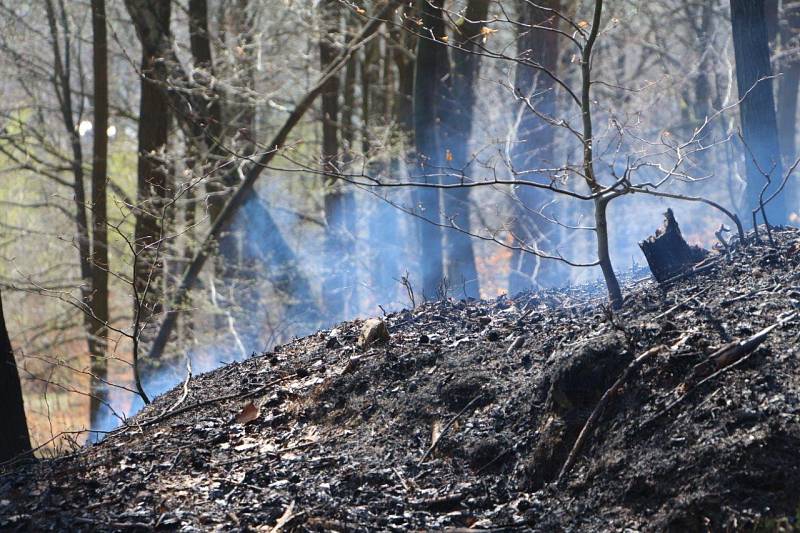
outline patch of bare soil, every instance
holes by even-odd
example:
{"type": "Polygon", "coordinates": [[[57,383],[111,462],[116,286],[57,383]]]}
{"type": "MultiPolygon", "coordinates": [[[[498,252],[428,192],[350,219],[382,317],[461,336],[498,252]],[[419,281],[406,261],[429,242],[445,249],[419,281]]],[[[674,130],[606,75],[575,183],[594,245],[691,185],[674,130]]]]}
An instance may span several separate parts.
{"type": "Polygon", "coordinates": [[[390,340],[380,333],[364,350],[363,322],[357,321],[298,340],[267,354],[192,379],[183,403],[181,386],[163,396],[102,443],[59,459],[20,466],[0,476],[0,527],[21,530],[237,530],[346,531],[458,529],[531,530],[744,530],[793,526],[800,502],[800,381],[797,343],[800,301],[800,231],[776,231],[777,248],[757,244],[706,260],[697,273],[660,287],[650,280],[629,281],[624,311],[611,314],[591,287],[523,295],[486,302],[439,302],[386,316],[390,340]],[[723,353],[718,348],[742,341],[777,323],[760,344],[732,345],[723,353]],[[572,453],[575,465],[563,468],[572,453]]]}

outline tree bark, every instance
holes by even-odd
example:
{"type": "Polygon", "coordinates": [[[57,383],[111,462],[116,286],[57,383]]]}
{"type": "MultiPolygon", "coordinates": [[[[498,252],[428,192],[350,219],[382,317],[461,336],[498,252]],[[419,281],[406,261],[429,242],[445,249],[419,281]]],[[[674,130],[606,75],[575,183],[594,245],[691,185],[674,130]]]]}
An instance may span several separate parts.
{"type": "MultiPolygon", "coordinates": [[[[348,285],[353,281],[347,272],[354,259],[346,252],[345,242],[347,238],[345,221],[348,214],[344,204],[345,194],[335,177],[339,170],[341,149],[339,121],[340,117],[339,101],[340,85],[340,76],[336,75],[329,78],[325,83],[321,95],[322,149],[322,167],[326,175],[324,201],[325,218],[326,222],[325,251],[331,268],[324,277],[322,290],[324,303],[328,319],[335,323],[346,316],[348,302],[347,293],[348,285]]],[[[328,69],[337,58],[336,39],[340,32],[341,16],[341,7],[337,0],[323,0],[319,5],[321,25],[319,45],[320,68],[322,72],[328,69]]]]}
{"type": "MultiPolygon", "coordinates": [[[[539,65],[553,73],[557,73],[559,56],[559,34],[547,28],[558,29],[558,18],[547,9],[561,10],[561,0],[543,0],[534,4],[525,0],[519,0],[517,9],[519,21],[529,27],[521,27],[517,42],[517,58],[539,65]]],[[[530,111],[524,102],[519,104],[517,111],[516,129],[509,155],[515,172],[553,166],[553,147],[555,130],[530,111]]],[[[529,246],[536,245],[542,248],[552,247],[557,229],[531,212],[541,207],[544,200],[540,191],[530,187],[520,187],[515,192],[518,203],[516,207],[512,228],[513,233],[529,246]]],[[[540,265],[542,259],[520,250],[513,250],[511,260],[511,272],[509,276],[509,293],[514,294],[537,285],[544,286],[557,286],[563,283],[563,271],[555,261],[540,265]]],[[[516,66],[515,87],[518,95],[531,99],[531,103],[538,111],[547,116],[554,116],[556,111],[555,85],[551,77],[540,70],[523,64],[516,66]]]]}
{"type": "MultiPolygon", "coordinates": [[[[89,228],[83,164],[83,150],[78,126],[75,122],[73,103],[71,55],[72,49],[71,33],[64,4],[60,4],[58,14],[52,1],[48,0],[45,5],[52,42],[54,68],[53,87],[59,101],[63,125],[70,140],[72,155],[73,192],[80,272],[83,282],[81,286],[81,299],[84,325],[91,362],[90,366],[93,376],[90,383],[90,422],[97,423],[107,391],[103,382],[106,376],[105,359],[105,325],[108,319],[108,304],[107,273],[104,285],[101,278],[95,280],[94,254],[95,248],[105,250],[107,246],[103,240],[105,223],[100,235],[94,235],[102,240],[98,243],[93,243],[89,228]],[[63,33],[63,49],[60,42],[63,33]]],[[[106,136],[107,122],[100,136],[106,136]]],[[[95,142],[98,134],[95,130],[95,142]]],[[[91,190],[94,194],[94,182],[91,190]]],[[[95,125],[94,130],[101,126],[95,125]]]]}
{"type": "MultiPolygon", "coordinates": [[[[788,5],[784,4],[780,29],[781,50],[783,54],[783,58],[780,63],[780,70],[782,74],[778,82],[778,92],[777,111],[778,129],[784,166],[789,167],[794,162],[797,153],[796,144],[796,129],[798,94],[798,89],[800,85],[800,55],[797,50],[800,45],[800,8],[795,4],[788,5]]],[[[786,191],[790,194],[794,191],[786,191]]]]}
{"type": "MultiPolygon", "coordinates": [[[[453,41],[455,46],[452,52],[453,62],[451,88],[449,92],[450,102],[445,106],[443,118],[444,143],[447,165],[455,173],[462,172],[469,176],[471,165],[468,151],[474,117],[475,95],[475,86],[480,68],[480,56],[476,54],[478,42],[482,37],[483,20],[487,19],[489,0],[469,0],[462,20],[456,25],[453,41]]],[[[464,232],[452,230],[445,233],[445,269],[447,277],[451,282],[455,296],[459,298],[480,298],[480,287],[475,261],[472,238],[464,232]]],[[[469,231],[471,222],[470,216],[471,208],[469,188],[447,190],[443,195],[444,213],[448,220],[460,228],[469,231]]]]}
{"type": "Polygon", "coordinates": [[[24,404],[19,376],[10,339],[5,323],[2,300],[0,296],[0,422],[0,463],[10,460],[19,455],[30,451],[31,447],[24,408],[24,404]]]}
{"type": "Polygon", "coordinates": [[[103,383],[107,378],[107,343],[109,312],[109,277],[107,211],[107,170],[109,111],[107,40],[105,0],[92,0],[94,95],[94,127],[92,181],[91,187],[92,209],[92,305],[97,328],[93,335],[96,340],[96,351],[93,355],[92,363],[91,428],[97,428],[101,421],[101,410],[108,395],[103,383]]]}
{"type": "Polygon", "coordinates": [[[161,309],[164,296],[162,288],[163,278],[162,266],[157,263],[157,250],[163,237],[162,225],[165,221],[161,213],[170,194],[170,163],[162,156],[168,141],[170,118],[169,98],[164,86],[168,80],[168,63],[171,59],[171,2],[152,2],[148,0],[125,0],[126,7],[132,19],[141,44],[141,56],[140,101],[138,127],[137,199],[135,230],[135,250],[139,258],[134,281],[134,289],[137,293],[134,313],[138,313],[140,324],[147,324],[161,309]]]}
{"type": "MultiPolygon", "coordinates": [[[[440,183],[437,175],[444,166],[445,160],[441,139],[441,116],[446,95],[444,79],[450,70],[446,44],[441,40],[446,34],[443,13],[443,0],[422,0],[421,12],[422,25],[419,30],[415,69],[413,102],[414,132],[418,172],[425,183],[440,183]]],[[[433,298],[439,296],[439,289],[444,279],[442,230],[438,225],[441,221],[440,189],[434,187],[427,187],[414,191],[415,203],[421,217],[417,222],[420,253],[421,287],[423,298],[433,298]]]]}
{"type": "MultiPolygon", "coordinates": [[[[745,144],[746,172],[747,181],[741,215],[749,220],[749,212],[759,206],[759,197],[766,182],[766,173],[773,183],[767,190],[766,197],[777,188],[783,176],[772,84],[767,25],[764,2],[749,0],[730,0],[731,19],[736,66],[737,87],[741,101],[739,106],[742,131],[745,144]]],[[[785,202],[785,194],[780,194],[767,207],[767,215],[771,223],[783,223],[788,220],[785,202]]]]}

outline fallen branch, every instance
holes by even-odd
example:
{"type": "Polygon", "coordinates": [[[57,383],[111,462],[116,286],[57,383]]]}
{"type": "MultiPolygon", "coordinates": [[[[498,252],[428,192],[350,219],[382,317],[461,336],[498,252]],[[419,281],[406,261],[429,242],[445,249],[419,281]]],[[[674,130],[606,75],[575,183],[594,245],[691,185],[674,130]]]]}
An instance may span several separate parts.
{"type": "Polygon", "coordinates": [[[764,329],[744,340],[730,343],[722,347],[709,356],[705,361],[695,365],[690,381],[693,381],[702,376],[706,376],[716,370],[726,367],[754,350],[766,339],[770,332],[787,321],[792,319],[795,315],[790,316],[764,329]]]}
{"type": "MultiPolygon", "coordinates": [[[[142,427],[146,427],[184,413],[188,412],[197,408],[228,400],[247,398],[261,394],[266,391],[269,387],[287,380],[298,375],[295,373],[274,380],[252,391],[235,393],[216,397],[201,401],[195,403],[176,410],[168,410],[162,414],[150,419],[138,423],[137,426],[142,427]]],[[[122,426],[126,428],[132,426],[122,426]]]]}
{"type": "Polygon", "coordinates": [[[192,373],[191,360],[187,354],[186,360],[187,370],[187,376],[183,384],[183,392],[181,396],[168,410],[168,412],[171,412],[178,408],[186,399],[188,395],[189,389],[189,383],[192,377],[192,373]]]}
{"type": "Polygon", "coordinates": [[[434,450],[444,435],[453,424],[459,418],[483,396],[483,392],[474,398],[446,424],[436,439],[432,443],[425,453],[418,462],[418,466],[422,464],[434,450]]]}
{"type": "Polygon", "coordinates": [[[674,408],[683,402],[704,385],[726,372],[739,366],[749,359],[756,349],[767,337],[770,332],[776,328],[795,318],[796,314],[792,314],[743,341],[729,344],[719,349],[704,362],[695,367],[692,378],[696,378],[712,364],[717,366],[717,370],[699,381],[678,398],[643,423],[639,428],[643,428],[665,415],[674,408]]]}
{"type": "Polygon", "coordinates": [[[612,397],[616,395],[634,371],[639,368],[646,359],[664,350],[664,346],[660,345],[646,351],[631,362],[615,382],[603,395],[584,425],[575,442],[563,466],[557,479],[557,483],[561,483],[573,466],[587,438],[594,428],[602,413],[612,397]]]}
{"type": "Polygon", "coordinates": [[[652,320],[655,321],[659,320],[668,316],[674,312],[694,299],[708,291],[711,287],[706,287],[706,288],[678,303],[653,318],[652,320]]]}

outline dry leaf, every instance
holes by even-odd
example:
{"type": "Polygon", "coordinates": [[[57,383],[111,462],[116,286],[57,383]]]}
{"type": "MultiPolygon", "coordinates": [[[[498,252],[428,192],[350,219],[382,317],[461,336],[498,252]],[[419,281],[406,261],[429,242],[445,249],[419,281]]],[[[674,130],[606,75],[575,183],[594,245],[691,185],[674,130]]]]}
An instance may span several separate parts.
{"type": "Polygon", "coordinates": [[[366,13],[366,10],[362,8],[358,7],[356,7],[355,10],[359,15],[362,15],[366,13]]]}
{"type": "Polygon", "coordinates": [[[483,37],[482,41],[485,45],[490,35],[497,32],[499,30],[488,28],[490,27],[484,26],[480,29],[480,33],[483,37]]]}
{"type": "Polygon", "coordinates": [[[448,148],[446,151],[446,161],[451,162],[449,161],[453,161],[453,157],[452,153],[448,148]]]}
{"type": "Polygon", "coordinates": [[[444,35],[440,37],[440,41],[447,43],[448,41],[448,36],[446,35],[444,35]]]}
{"type": "Polygon", "coordinates": [[[246,424],[255,420],[259,417],[260,409],[253,402],[249,402],[235,417],[235,423],[246,424]]]}

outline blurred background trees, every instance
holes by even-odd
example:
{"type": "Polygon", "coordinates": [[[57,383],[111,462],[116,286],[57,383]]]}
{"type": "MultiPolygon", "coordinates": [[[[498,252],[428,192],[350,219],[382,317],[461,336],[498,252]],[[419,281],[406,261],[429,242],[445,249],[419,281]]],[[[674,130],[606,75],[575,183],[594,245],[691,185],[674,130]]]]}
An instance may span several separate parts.
{"type": "MultiPolygon", "coordinates": [[[[140,357],[144,390],[153,396],[182,379],[187,357],[198,373],[343,320],[411,306],[401,280],[408,279],[418,298],[480,298],[595,281],[598,268],[573,269],[551,256],[585,264],[596,260],[594,217],[590,203],[549,189],[588,194],[582,167],[581,109],[573,102],[581,82],[580,44],[592,28],[593,1],[424,0],[394,5],[362,42],[357,39],[385,4],[251,0],[81,1],[39,0],[0,7],[0,63],[4,98],[0,105],[0,281],[35,445],[67,429],[110,429],[140,404],[131,365],[140,357]],[[252,192],[213,239],[205,238],[249,174],[259,175],[252,192]],[[186,293],[180,282],[198,254],[211,257],[186,293]],[[165,320],[172,320],[165,347],[149,353],[165,320]],[[271,143],[291,123],[279,147],[271,143]],[[307,108],[300,105],[321,84],[307,108]]],[[[799,7],[786,1],[645,2],[626,0],[605,5],[591,61],[592,160],[601,183],[608,185],[629,174],[656,185],[681,153],[679,167],[658,190],[710,198],[748,218],[769,176],[774,190],[796,157],[799,7]]],[[[608,211],[612,262],[622,271],[638,261],[637,242],[659,225],[665,199],[639,195],[621,197],[608,211]]],[[[690,240],[712,245],[721,214],[701,204],[670,202],[690,240]]],[[[769,206],[771,223],[797,222],[797,189],[790,178],[785,194],[769,206]]]]}

